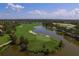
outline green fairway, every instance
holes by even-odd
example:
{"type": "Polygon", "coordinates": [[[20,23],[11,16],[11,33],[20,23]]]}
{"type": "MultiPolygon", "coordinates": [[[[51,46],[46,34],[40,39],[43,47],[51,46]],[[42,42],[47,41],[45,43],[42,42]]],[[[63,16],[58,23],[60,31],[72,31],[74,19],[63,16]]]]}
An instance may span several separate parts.
{"type": "Polygon", "coordinates": [[[42,35],[40,34],[34,35],[28,32],[33,29],[34,26],[38,26],[38,24],[23,24],[16,27],[16,34],[18,38],[22,36],[24,36],[24,38],[27,38],[29,42],[28,46],[28,50],[33,51],[37,52],[36,51],[46,50],[47,48],[51,53],[51,51],[55,51],[59,44],[59,41],[56,41],[55,39],[48,37],[45,36],[47,35],[42,35]],[[45,49],[43,49],[43,45],[45,45],[45,49]]]}
{"type": "MultiPolygon", "coordinates": [[[[4,44],[9,41],[9,37],[6,33],[4,36],[0,36],[0,45],[4,44]]],[[[8,46],[2,46],[4,47],[0,47],[0,52],[1,52],[8,46]]]]}
{"type": "Polygon", "coordinates": [[[5,43],[9,41],[9,37],[6,33],[4,36],[0,36],[0,45],[5,43]]]}

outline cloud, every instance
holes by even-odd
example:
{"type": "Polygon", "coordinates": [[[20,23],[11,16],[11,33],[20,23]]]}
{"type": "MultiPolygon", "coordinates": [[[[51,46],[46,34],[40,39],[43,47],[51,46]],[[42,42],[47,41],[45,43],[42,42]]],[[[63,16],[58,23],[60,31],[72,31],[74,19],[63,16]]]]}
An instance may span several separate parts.
{"type": "Polygon", "coordinates": [[[52,12],[52,15],[54,15],[58,16],[56,15],[61,16],[59,15],[64,16],[65,16],[69,14],[69,12],[65,9],[59,9],[57,10],[52,12]]]}
{"type": "Polygon", "coordinates": [[[72,11],[76,14],[79,14],[79,8],[76,8],[72,11]]]}
{"type": "MultiPolygon", "coordinates": [[[[72,10],[64,9],[58,9],[54,11],[49,11],[41,9],[40,11],[40,9],[30,10],[25,12],[25,11],[17,13],[12,12],[14,13],[10,13],[7,15],[4,16],[6,17],[2,16],[0,18],[2,17],[5,18],[5,17],[8,18],[13,18],[17,19],[15,18],[26,19],[79,19],[79,8],[73,8],[72,10]]],[[[9,3],[6,8],[11,9],[15,11],[20,11],[25,8],[24,7],[24,6],[16,4],[10,3],[9,3]]]]}
{"type": "Polygon", "coordinates": [[[64,9],[60,9],[53,11],[47,12],[49,11],[39,10],[33,10],[27,13],[29,13],[29,16],[32,16],[34,19],[34,17],[38,18],[42,18],[46,19],[44,18],[49,19],[57,19],[55,18],[60,19],[79,19],[79,8],[75,8],[71,10],[64,9]]]}
{"type": "Polygon", "coordinates": [[[32,10],[27,12],[27,16],[25,17],[29,17],[34,19],[34,18],[38,19],[42,19],[43,17],[43,19],[47,18],[48,14],[48,12],[44,10],[34,9],[36,10],[32,10]]]}
{"type": "Polygon", "coordinates": [[[15,11],[21,11],[19,10],[24,9],[24,6],[16,4],[10,3],[9,2],[6,8],[9,9],[9,8],[15,11]]]}
{"type": "Polygon", "coordinates": [[[47,11],[40,10],[36,9],[37,10],[32,10],[27,13],[29,14],[33,14],[36,15],[34,14],[39,15],[46,15],[47,13],[47,11]]]}

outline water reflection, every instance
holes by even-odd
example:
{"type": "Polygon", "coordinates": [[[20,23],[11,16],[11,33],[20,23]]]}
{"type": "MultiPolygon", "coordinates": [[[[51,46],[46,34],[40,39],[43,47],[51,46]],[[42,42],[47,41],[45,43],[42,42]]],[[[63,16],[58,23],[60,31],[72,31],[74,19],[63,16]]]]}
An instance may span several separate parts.
{"type": "Polygon", "coordinates": [[[57,40],[63,40],[63,36],[58,35],[55,30],[51,31],[42,26],[35,26],[33,31],[40,34],[48,35],[53,38],[57,40]]]}
{"type": "Polygon", "coordinates": [[[79,46],[78,46],[75,44],[71,42],[70,42],[67,40],[65,39],[73,39],[69,37],[70,38],[68,38],[67,37],[66,35],[66,37],[66,38],[65,38],[65,37],[65,36],[59,35],[57,34],[55,30],[51,31],[42,26],[37,26],[33,28],[35,29],[33,31],[37,33],[42,34],[48,35],[58,40],[62,40],[63,42],[64,47],[62,47],[62,49],[57,51],[54,55],[79,55],[79,51],[77,50],[79,50],[79,46]]]}

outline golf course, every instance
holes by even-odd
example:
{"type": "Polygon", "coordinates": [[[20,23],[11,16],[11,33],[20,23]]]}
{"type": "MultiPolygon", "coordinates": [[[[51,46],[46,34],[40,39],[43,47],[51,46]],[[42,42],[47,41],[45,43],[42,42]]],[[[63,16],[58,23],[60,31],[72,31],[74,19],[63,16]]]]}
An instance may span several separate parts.
{"type": "Polygon", "coordinates": [[[58,49],[59,41],[57,41],[49,36],[47,36],[45,35],[32,32],[34,26],[38,26],[38,24],[33,24],[35,23],[31,24],[22,24],[16,27],[16,35],[19,39],[22,35],[25,39],[25,43],[28,39],[29,44],[28,42],[28,50],[31,51],[38,52],[44,50],[44,52],[47,48],[49,52],[55,51],[56,49],[57,47],[58,49]],[[44,46],[44,47],[43,48],[43,46],[44,46]]]}
{"type": "MultiPolygon", "coordinates": [[[[20,23],[19,25],[15,26],[13,25],[15,24],[11,24],[11,22],[9,25],[9,22],[7,26],[9,27],[6,27],[7,30],[5,30],[3,35],[1,36],[0,37],[1,41],[0,39],[0,46],[1,44],[0,50],[3,54],[4,52],[5,51],[10,49],[5,47],[12,46],[16,47],[17,51],[19,51],[20,54],[20,50],[21,51],[25,53],[29,52],[30,53],[38,53],[36,54],[41,53],[43,53],[47,55],[47,54],[57,51],[60,47],[59,48],[60,44],[60,40],[57,40],[49,35],[35,32],[33,31],[35,26],[40,26],[41,25],[42,27],[42,24],[36,23],[20,23]],[[8,30],[10,29],[11,29],[13,30],[8,30]]],[[[10,51],[12,49],[13,50],[11,47],[10,51]]]]}

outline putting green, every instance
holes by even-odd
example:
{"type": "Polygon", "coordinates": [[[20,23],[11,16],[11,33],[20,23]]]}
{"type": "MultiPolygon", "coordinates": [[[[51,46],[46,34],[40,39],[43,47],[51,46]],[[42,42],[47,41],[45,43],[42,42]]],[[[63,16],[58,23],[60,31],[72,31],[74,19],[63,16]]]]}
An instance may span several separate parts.
{"type": "Polygon", "coordinates": [[[16,35],[18,38],[22,36],[24,36],[24,38],[27,38],[29,42],[28,45],[28,50],[33,51],[37,52],[36,51],[46,50],[47,48],[51,53],[51,51],[55,51],[59,44],[59,41],[56,41],[55,39],[48,37],[45,36],[47,35],[39,35],[41,34],[34,35],[31,33],[29,33],[29,30],[32,30],[34,26],[37,26],[39,24],[33,24],[35,23],[31,24],[23,24],[16,27],[16,35]],[[43,45],[45,45],[45,49],[44,50],[43,45]]]}

